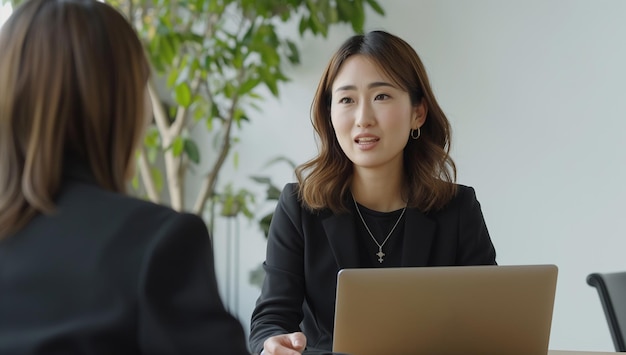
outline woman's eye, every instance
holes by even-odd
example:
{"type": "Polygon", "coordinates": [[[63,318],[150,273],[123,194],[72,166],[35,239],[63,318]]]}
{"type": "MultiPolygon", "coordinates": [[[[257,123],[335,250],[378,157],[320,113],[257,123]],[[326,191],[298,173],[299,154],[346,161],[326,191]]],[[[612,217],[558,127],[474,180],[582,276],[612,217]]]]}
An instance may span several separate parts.
{"type": "Polygon", "coordinates": [[[377,96],[376,94],[375,100],[385,100],[389,98],[389,95],[385,94],[378,94],[377,96]]]}
{"type": "Polygon", "coordinates": [[[353,102],[351,98],[346,97],[339,99],[339,103],[346,104],[351,103],[353,102]]]}

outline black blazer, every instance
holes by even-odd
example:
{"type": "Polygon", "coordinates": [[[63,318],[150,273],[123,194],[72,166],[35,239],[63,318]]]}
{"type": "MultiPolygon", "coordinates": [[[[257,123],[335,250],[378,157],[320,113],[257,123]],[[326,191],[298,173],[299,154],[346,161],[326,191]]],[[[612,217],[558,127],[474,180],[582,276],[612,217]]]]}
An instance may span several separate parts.
{"type": "Polygon", "coordinates": [[[96,185],[86,170],[75,169],[65,181],[56,200],[57,206],[54,215],[38,215],[22,230],[0,242],[0,354],[249,354],[242,326],[223,306],[218,293],[210,239],[204,222],[195,215],[178,213],[166,207],[103,190],[96,185]]]}
{"type": "MultiPolygon", "coordinates": [[[[331,350],[332,342],[337,272],[341,269],[361,267],[358,249],[362,238],[358,238],[354,215],[356,212],[337,214],[327,211],[312,213],[303,207],[297,197],[297,185],[288,183],[282,193],[271,224],[264,267],[266,274],[262,290],[251,320],[250,345],[254,354],[261,351],[264,340],[273,335],[288,333],[301,330],[306,334],[308,347],[331,350]]],[[[490,238],[479,204],[471,187],[458,185],[458,193],[442,210],[425,214],[414,208],[406,209],[402,252],[402,267],[496,264],[494,247],[490,238]]]]}

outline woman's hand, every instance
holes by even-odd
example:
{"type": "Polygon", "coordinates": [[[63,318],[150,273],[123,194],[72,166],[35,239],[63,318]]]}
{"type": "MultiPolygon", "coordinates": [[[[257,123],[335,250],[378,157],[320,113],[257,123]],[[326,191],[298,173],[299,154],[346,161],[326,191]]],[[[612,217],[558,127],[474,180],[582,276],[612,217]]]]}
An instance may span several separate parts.
{"type": "Polygon", "coordinates": [[[264,348],[260,355],[300,355],[306,346],[306,336],[301,332],[293,332],[295,333],[285,334],[269,337],[264,343],[264,348]]]}

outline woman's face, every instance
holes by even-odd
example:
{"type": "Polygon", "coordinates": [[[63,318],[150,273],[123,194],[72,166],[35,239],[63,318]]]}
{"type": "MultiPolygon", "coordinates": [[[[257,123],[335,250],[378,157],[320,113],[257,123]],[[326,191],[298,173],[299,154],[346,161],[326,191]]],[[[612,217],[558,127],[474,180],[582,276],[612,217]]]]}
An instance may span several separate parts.
{"type": "Polygon", "coordinates": [[[361,55],[353,55],[344,62],[332,86],[331,105],[331,121],[338,141],[343,151],[357,168],[378,169],[402,169],[402,153],[407,143],[411,129],[416,129],[423,124],[426,116],[426,108],[424,103],[412,105],[409,94],[397,85],[379,70],[375,63],[361,55]]]}

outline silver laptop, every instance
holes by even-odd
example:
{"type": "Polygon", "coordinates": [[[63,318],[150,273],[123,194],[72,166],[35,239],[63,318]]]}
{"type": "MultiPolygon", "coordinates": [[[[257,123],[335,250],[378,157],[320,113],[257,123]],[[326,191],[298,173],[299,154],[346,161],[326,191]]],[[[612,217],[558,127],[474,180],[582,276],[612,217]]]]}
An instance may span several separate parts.
{"type": "Polygon", "coordinates": [[[333,352],[355,355],[379,355],[383,354],[404,355],[415,354],[496,355],[546,355],[548,350],[558,269],[555,265],[520,265],[516,266],[478,266],[344,269],[339,272],[338,276],[333,345],[333,352]]]}

